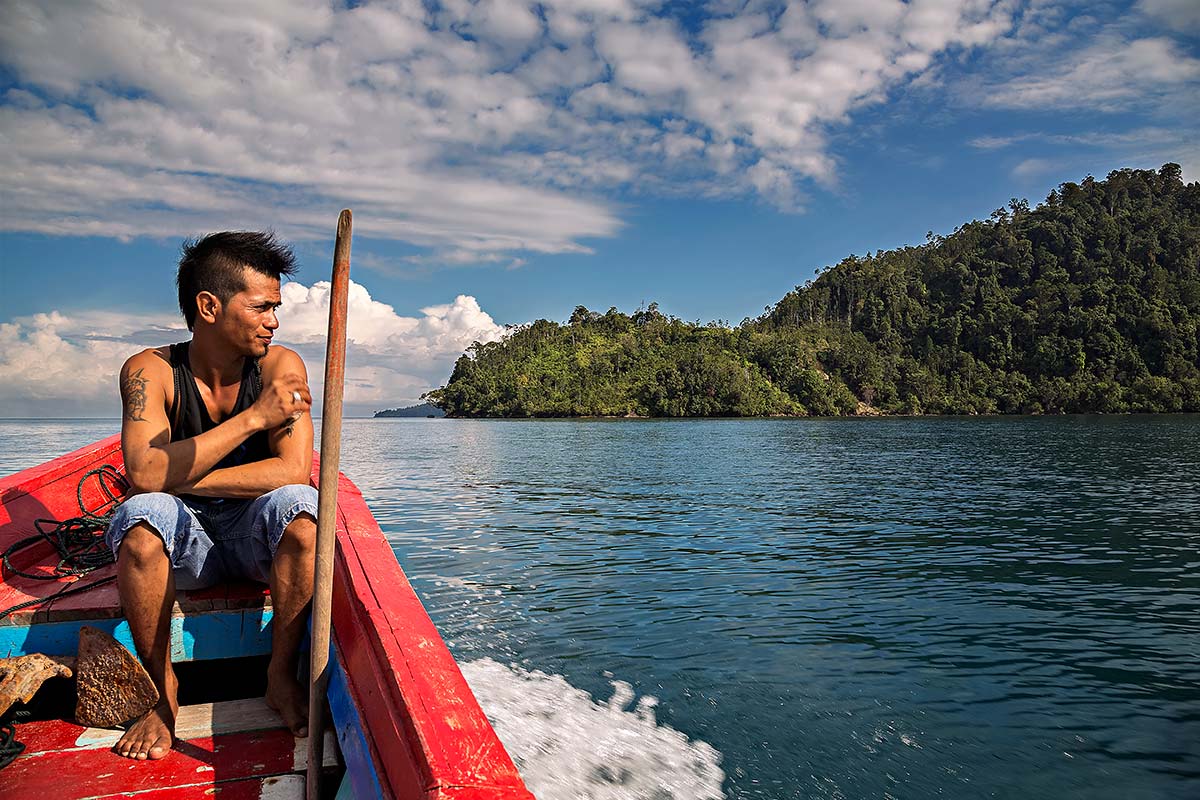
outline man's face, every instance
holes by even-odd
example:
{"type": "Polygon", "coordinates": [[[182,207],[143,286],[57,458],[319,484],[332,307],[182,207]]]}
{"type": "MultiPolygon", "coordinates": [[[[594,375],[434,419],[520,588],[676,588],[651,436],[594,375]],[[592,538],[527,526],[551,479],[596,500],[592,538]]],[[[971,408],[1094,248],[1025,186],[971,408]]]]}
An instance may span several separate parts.
{"type": "Polygon", "coordinates": [[[244,355],[259,359],[266,354],[274,333],[279,325],[275,310],[282,304],[279,280],[245,268],[242,273],[243,290],[233,295],[222,308],[219,325],[228,342],[244,355]]]}

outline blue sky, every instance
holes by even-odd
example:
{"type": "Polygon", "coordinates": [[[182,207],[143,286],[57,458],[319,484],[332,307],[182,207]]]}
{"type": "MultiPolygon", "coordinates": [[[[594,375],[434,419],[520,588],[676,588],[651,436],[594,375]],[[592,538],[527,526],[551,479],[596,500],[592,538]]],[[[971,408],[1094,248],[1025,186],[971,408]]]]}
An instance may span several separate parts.
{"type": "Polygon", "coordinates": [[[282,338],[298,348],[319,375],[326,279],[337,211],[349,205],[356,214],[348,401],[351,414],[404,404],[445,381],[454,360],[471,341],[502,336],[503,325],[568,317],[575,305],[631,311],[649,301],[684,319],[741,321],[848,254],[917,243],[1020,197],[1037,203],[1058,183],[1119,168],[1181,163],[1188,181],[1200,174],[1200,4],[1187,0],[1069,3],[968,0],[671,3],[607,0],[356,3],[268,2],[245,5],[224,1],[192,4],[121,2],[83,8],[8,1],[0,41],[0,268],[0,416],[116,415],[115,370],[137,348],[183,338],[174,308],[173,269],[182,237],[227,228],[273,228],[295,244],[302,270],[286,294],[282,338]]]}

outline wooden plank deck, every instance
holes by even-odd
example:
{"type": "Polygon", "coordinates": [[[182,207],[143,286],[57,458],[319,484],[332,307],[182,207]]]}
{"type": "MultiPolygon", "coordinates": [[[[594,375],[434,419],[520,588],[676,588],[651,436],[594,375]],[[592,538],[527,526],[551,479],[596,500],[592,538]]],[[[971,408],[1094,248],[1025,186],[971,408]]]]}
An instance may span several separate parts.
{"type": "MultiPolygon", "coordinates": [[[[64,520],[80,515],[77,493],[80,480],[87,471],[107,463],[121,464],[118,436],[113,436],[56,460],[0,480],[0,552],[5,552],[17,542],[37,534],[35,520],[64,520]]],[[[0,621],[0,626],[24,626],[43,621],[50,621],[56,613],[59,619],[69,619],[80,614],[78,609],[85,608],[84,616],[93,619],[111,618],[120,615],[115,585],[110,583],[79,595],[56,599],[48,606],[42,605],[16,612],[0,621]]],[[[77,585],[77,579],[33,580],[6,572],[0,586],[0,611],[32,599],[49,597],[62,589],[77,585]]],[[[41,542],[12,555],[12,565],[25,572],[52,575],[58,558],[49,542],[41,542]]],[[[84,483],[83,501],[89,510],[98,509],[105,499],[98,482],[94,480],[84,483]]],[[[87,575],[82,580],[87,583],[115,575],[115,568],[110,566],[87,575]]]]}
{"type": "MultiPolygon", "coordinates": [[[[147,790],[134,795],[139,800],[224,800],[301,800],[305,797],[306,781],[303,775],[287,775],[223,782],[211,787],[200,785],[147,790]]],[[[90,798],[86,800],[104,800],[130,797],[126,792],[90,798]]]]}
{"type": "MultiPolygon", "coordinates": [[[[220,788],[219,797],[303,797],[303,776],[307,763],[307,739],[295,739],[261,698],[181,707],[177,725],[177,744],[166,758],[154,761],[135,761],[122,758],[110,751],[123,732],[117,729],[87,728],[57,719],[18,724],[16,737],[26,745],[26,751],[0,774],[5,800],[43,800],[47,797],[63,797],[63,786],[70,786],[70,798],[134,797],[159,798],[210,797],[220,788]],[[300,795],[290,794],[298,784],[300,795]]],[[[332,731],[326,731],[324,767],[335,767],[337,750],[332,731]]]]}

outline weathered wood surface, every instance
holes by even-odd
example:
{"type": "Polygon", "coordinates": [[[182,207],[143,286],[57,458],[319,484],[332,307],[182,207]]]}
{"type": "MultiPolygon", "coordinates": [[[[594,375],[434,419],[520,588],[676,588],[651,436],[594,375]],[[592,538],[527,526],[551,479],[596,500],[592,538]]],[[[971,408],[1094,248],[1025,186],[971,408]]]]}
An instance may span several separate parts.
{"type": "MultiPolygon", "coordinates": [[[[171,657],[174,662],[214,659],[266,654],[270,652],[272,612],[270,608],[187,613],[176,613],[171,619],[171,657]]],[[[103,619],[69,620],[23,627],[13,626],[0,626],[0,657],[13,657],[37,652],[57,656],[75,653],[80,626],[90,624],[107,632],[132,651],[134,646],[128,624],[122,617],[103,619]]]]}
{"type": "MultiPolygon", "coordinates": [[[[319,729],[323,726],[324,702],[329,680],[330,616],[336,536],[336,524],[346,356],[347,318],[352,230],[352,211],[343,208],[338,219],[330,294],[325,368],[318,490],[319,494],[310,631],[312,644],[310,654],[309,729],[319,729]]],[[[313,769],[308,776],[306,796],[309,800],[318,800],[320,775],[313,769]]],[[[321,759],[322,739],[311,739],[310,763],[321,759]]]]}
{"type": "MultiPolygon", "coordinates": [[[[148,790],[132,794],[103,795],[103,800],[111,798],[132,798],[136,800],[300,800],[304,797],[305,781],[302,775],[287,775],[222,782],[215,787],[201,785],[148,790]]],[[[86,800],[102,800],[102,798],[89,798],[86,800]]]]}
{"type": "Polygon", "coordinates": [[[341,653],[335,648],[330,661],[330,678],[327,694],[331,719],[337,733],[338,742],[353,798],[372,798],[385,797],[377,764],[382,768],[382,762],[366,734],[362,713],[350,691],[345,668],[341,660],[341,653]]]}
{"type": "MultiPolygon", "coordinates": [[[[176,738],[185,741],[285,728],[281,718],[260,697],[228,701],[181,706],[176,725],[176,738]]],[[[27,744],[26,755],[100,749],[109,750],[120,738],[124,730],[115,727],[107,728],[88,727],[67,721],[51,720],[23,723],[18,726],[19,738],[27,744]]]]}
{"type": "MultiPolygon", "coordinates": [[[[86,471],[106,463],[122,466],[118,436],[112,436],[57,459],[0,480],[0,551],[6,551],[11,545],[36,533],[33,523],[36,519],[60,520],[78,516],[77,486],[86,471]]],[[[0,585],[0,611],[34,598],[55,594],[70,581],[38,581],[7,575],[0,585]]],[[[111,584],[86,593],[86,600],[69,597],[54,601],[54,607],[62,609],[89,607],[94,618],[116,617],[119,606],[115,587],[111,584]]],[[[58,559],[51,545],[45,542],[22,551],[13,557],[13,565],[22,571],[50,574],[58,559]]],[[[0,620],[0,625],[28,625],[48,618],[44,607],[37,607],[0,620]]],[[[89,484],[83,498],[90,508],[98,507],[104,499],[97,484],[89,484]]],[[[115,575],[115,568],[107,567],[88,576],[85,581],[115,575]]]]}
{"type": "MultiPolygon", "coordinates": [[[[280,781],[265,783],[266,778],[297,775],[302,790],[308,744],[306,739],[296,739],[261,699],[182,707],[180,711],[175,749],[165,758],[157,761],[135,761],[119,757],[110,751],[123,732],[118,729],[87,728],[65,721],[28,722],[18,726],[18,735],[28,750],[0,774],[5,800],[43,800],[47,797],[93,798],[113,796],[139,796],[146,792],[178,791],[150,797],[213,797],[212,789],[220,787],[217,797],[226,797],[225,786],[240,781],[253,780],[252,786],[276,786],[280,781]]],[[[325,732],[330,741],[326,766],[336,766],[331,732],[325,732]]],[[[232,796],[271,797],[252,793],[232,796]]],[[[229,786],[238,793],[250,789],[229,786]]]]}

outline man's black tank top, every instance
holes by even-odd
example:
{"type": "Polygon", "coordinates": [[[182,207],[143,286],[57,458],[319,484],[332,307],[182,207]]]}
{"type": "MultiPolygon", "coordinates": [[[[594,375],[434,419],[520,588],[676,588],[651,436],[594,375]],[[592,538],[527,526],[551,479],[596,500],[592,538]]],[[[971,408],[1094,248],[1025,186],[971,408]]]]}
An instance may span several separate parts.
{"type": "MultiPolygon", "coordinates": [[[[190,341],[170,345],[170,362],[173,374],[174,400],[170,408],[171,442],[193,437],[218,426],[211,418],[201,397],[190,367],[189,352],[190,341]]],[[[250,436],[215,465],[215,470],[258,461],[272,457],[267,433],[261,431],[250,436]]],[[[229,417],[245,411],[253,404],[262,391],[261,370],[257,360],[246,359],[237,399],[229,417]]],[[[213,517],[220,517],[219,508],[226,504],[223,499],[183,495],[195,506],[206,506],[213,517]]],[[[200,513],[201,522],[212,535],[216,526],[209,524],[208,514],[200,513]]]]}

